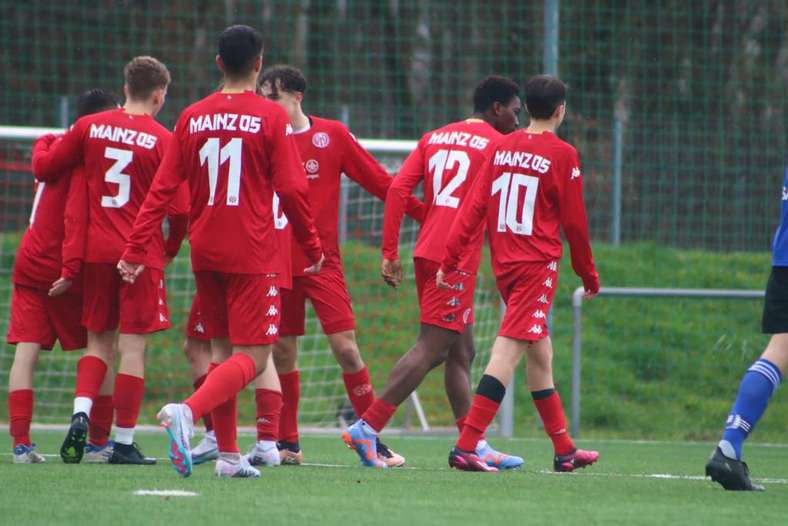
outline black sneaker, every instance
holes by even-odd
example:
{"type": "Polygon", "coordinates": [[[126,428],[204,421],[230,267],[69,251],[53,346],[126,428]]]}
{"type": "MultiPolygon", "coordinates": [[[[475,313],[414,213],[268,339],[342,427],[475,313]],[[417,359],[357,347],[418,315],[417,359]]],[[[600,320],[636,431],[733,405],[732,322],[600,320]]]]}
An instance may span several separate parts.
{"type": "Polygon", "coordinates": [[[145,457],[140,450],[138,445],[134,443],[130,445],[122,444],[115,442],[113,453],[109,460],[108,464],[121,464],[144,465],[152,465],[157,463],[156,458],[145,457]]]}
{"type": "Polygon", "coordinates": [[[89,422],[87,414],[83,412],[72,415],[72,420],[66,436],[60,449],[60,455],[64,463],[80,463],[83,457],[84,451],[86,445],[89,422]]]}
{"type": "Polygon", "coordinates": [[[709,459],[705,467],[705,474],[710,477],[714,481],[719,483],[725,490],[740,491],[763,491],[766,489],[761,485],[752,483],[749,477],[749,470],[747,464],[742,461],[729,458],[724,455],[718,446],[709,459]]]}

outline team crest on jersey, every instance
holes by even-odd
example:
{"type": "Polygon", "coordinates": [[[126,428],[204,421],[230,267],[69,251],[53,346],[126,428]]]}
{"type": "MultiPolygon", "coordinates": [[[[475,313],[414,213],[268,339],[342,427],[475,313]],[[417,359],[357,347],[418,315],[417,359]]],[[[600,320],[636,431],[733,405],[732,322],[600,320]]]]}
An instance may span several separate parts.
{"type": "Polygon", "coordinates": [[[327,147],[330,143],[330,139],[328,134],[324,132],[319,132],[314,134],[312,138],[312,142],[315,147],[323,149],[327,147]]]}
{"type": "Polygon", "coordinates": [[[305,162],[305,169],[307,173],[309,178],[314,178],[309,176],[310,175],[315,176],[318,174],[320,166],[318,161],[314,159],[310,159],[305,162]]]}

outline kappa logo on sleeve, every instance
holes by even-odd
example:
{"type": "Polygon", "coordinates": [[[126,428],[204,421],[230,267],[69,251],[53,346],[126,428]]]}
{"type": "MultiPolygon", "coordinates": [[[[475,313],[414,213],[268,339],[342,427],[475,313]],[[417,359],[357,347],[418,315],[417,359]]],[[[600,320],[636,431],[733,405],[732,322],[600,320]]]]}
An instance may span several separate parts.
{"type": "Polygon", "coordinates": [[[579,167],[574,167],[572,170],[570,178],[570,180],[573,179],[580,178],[582,175],[580,170],[579,167]]]}
{"type": "Polygon", "coordinates": [[[288,136],[293,134],[293,128],[291,124],[289,123],[287,123],[285,129],[285,136],[288,136]]]}

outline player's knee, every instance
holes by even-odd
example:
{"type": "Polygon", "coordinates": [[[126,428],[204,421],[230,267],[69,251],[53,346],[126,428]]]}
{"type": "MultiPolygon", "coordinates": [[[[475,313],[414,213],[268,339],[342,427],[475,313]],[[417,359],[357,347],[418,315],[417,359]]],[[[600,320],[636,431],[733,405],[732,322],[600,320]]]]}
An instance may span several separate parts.
{"type": "Polygon", "coordinates": [[[337,361],[341,368],[346,371],[356,371],[362,368],[364,364],[363,364],[358,347],[353,343],[347,343],[333,347],[332,350],[337,361]]]}
{"type": "Polygon", "coordinates": [[[278,342],[278,343],[274,345],[272,354],[275,367],[279,373],[288,373],[295,369],[297,358],[297,349],[293,346],[287,345],[283,345],[278,342]]]}

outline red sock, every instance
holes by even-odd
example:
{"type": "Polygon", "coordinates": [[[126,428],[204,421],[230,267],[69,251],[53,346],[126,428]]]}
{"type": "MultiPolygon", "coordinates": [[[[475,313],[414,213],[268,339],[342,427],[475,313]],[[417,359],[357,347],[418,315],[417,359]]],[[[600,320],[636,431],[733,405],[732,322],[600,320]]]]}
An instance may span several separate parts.
{"type": "Polygon", "coordinates": [[[89,422],[89,442],[97,446],[103,446],[108,442],[111,430],[113,418],[113,395],[99,395],[95,400],[91,412],[89,422]]]}
{"type": "Polygon", "coordinates": [[[375,400],[374,394],[374,390],[370,382],[370,378],[368,369],[366,366],[354,373],[343,373],[343,379],[348,397],[357,416],[363,415],[375,400]]]}
{"type": "Polygon", "coordinates": [[[135,376],[119,373],[116,377],[114,388],[113,403],[115,410],[115,423],[117,427],[126,428],[134,428],[137,423],[144,394],[144,379],[135,376]]]}
{"type": "Polygon", "coordinates": [[[361,418],[377,432],[381,432],[396,412],[397,408],[398,407],[382,399],[376,399],[364,413],[361,418]]]}
{"type": "Polygon", "coordinates": [[[300,373],[297,369],[288,373],[279,375],[282,392],[283,405],[281,410],[281,414],[279,432],[279,440],[293,443],[297,443],[299,438],[298,429],[298,413],[300,394],[300,373]]]}
{"type": "MultiPolygon", "coordinates": [[[[212,363],[207,373],[201,376],[193,382],[194,391],[197,391],[204,382],[210,372],[217,365],[212,363]]],[[[213,430],[213,424],[212,419],[210,413],[203,415],[203,421],[205,426],[206,432],[213,430]]]]}
{"type": "Polygon", "coordinates": [[[544,425],[545,431],[553,442],[555,453],[557,455],[566,455],[571,453],[576,449],[567,431],[566,418],[559,395],[557,391],[553,391],[549,396],[541,399],[534,399],[533,401],[544,425]]]}
{"type": "Polygon", "coordinates": [[[95,400],[98,395],[106,373],[107,367],[106,363],[97,357],[88,355],[80,358],[77,365],[75,397],[86,397],[95,400]]]}
{"type": "Polygon", "coordinates": [[[239,453],[240,451],[237,442],[237,394],[232,396],[227,400],[216,407],[210,412],[215,426],[214,428],[218,450],[222,453],[239,453]]]}
{"type": "Polygon", "coordinates": [[[283,397],[281,392],[265,389],[255,389],[257,441],[277,441],[280,425],[280,419],[283,403],[283,397]]]}
{"type": "Polygon", "coordinates": [[[22,445],[31,446],[31,441],[29,435],[33,412],[34,402],[34,393],[32,389],[20,389],[9,392],[7,402],[8,406],[9,424],[9,430],[10,434],[13,439],[13,446],[22,445]]]}
{"type": "MultiPolygon", "coordinates": [[[[214,371],[210,372],[202,386],[183,402],[191,408],[194,421],[198,420],[206,414],[236,395],[257,375],[254,359],[244,354],[238,352],[219,365],[214,371]]],[[[214,429],[219,426],[213,414],[214,423],[214,429]]]]}
{"type": "MultiPolygon", "coordinates": [[[[456,420],[456,425],[460,433],[462,433],[463,427],[464,427],[467,416],[467,415],[456,420]]],[[[480,438],[480,440],[484,440],[485,438],[484,433],[480,438]]]]}
{"type": "Polygon", "coordinates": [[[465,422],[459,438],[456,443],[456,447],[465,451],[475,451],[479,441],[494,418],[499,408],[500,404],[482,395],[476,394],[473,398],[471,409],[465,418],[465,422]]]}

